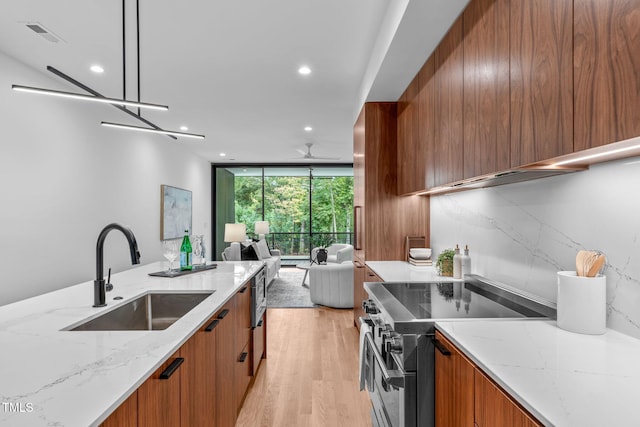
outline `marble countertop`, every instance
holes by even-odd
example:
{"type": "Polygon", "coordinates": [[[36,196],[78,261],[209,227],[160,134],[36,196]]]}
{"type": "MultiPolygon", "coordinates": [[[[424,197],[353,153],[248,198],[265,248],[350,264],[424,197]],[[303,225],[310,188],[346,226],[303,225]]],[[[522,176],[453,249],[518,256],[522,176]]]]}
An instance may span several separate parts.
{"type": "Polygon", "coordinates": [[[562,427],[611,426],[640,426],[640,340],[609,329],[604,335],[581,335],[558,328],[555,321],[527,320],[514,321],[494,320],[476,320],[456,322],[438,322],[436,327],[486,373],[545,425],[562,427]]]}
{"type": "Polygon", "coordinates": [[[416,266],[404,261],[367,261],[366,264],[372,270],[385,282],[454,282],[462,279],[454,279],[451,277],[439,276],[435,267],[431,266],[424,267],[422,266],[416,266]]]}
{"type": "Polygon", "coordinates": [[[166,263],[159,262],[134,268],[112,276],[114,291],[107,293],[107,307],[93,308],[93,281],[87,282],[0,307],[0,341],[2,348],[0,355],[0,425],[13,427],[46,425],[75,426],[98,425],[136,389],[224,304],[264,263],[256,261],[218,262],[218,268],[174,278],[150,277],[148,273],[162,270],[166,263]],[[215,292],[164,331],[63,331],[62,329],[115,307],[149,291],[162,292],[215,292]],[[123,301],[113,301],[115,296],[123,296],[123,301]]]}

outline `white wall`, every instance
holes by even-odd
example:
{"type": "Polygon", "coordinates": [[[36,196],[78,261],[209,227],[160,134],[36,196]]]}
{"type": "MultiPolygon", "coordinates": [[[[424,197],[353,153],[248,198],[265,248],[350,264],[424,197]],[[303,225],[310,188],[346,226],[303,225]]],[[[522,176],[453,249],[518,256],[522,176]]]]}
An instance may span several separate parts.
{"type": "MultiPolygon", "coordinates": [[[[193,194],[193,233],[205,234],[210,255],[211,182],[209,162],[190,153],[184,140],[173,141],[165,136],[145,134],[100,127],[101,120],[141,124],[113,107],[11,91],[11,83],[70,91],[76,89],[56,78],[32,69],[0,53],[0,305],[95,278],[95,249],[97,236],[103,227],[114,221],[130,227],[136,236],[143,264],[163,259],[160,247],[160,185],[166,184],[191,190],[193,194]]],[[[131,268],[128,247],[124,235],[114,230],[108,235],[105,245],[105,273],[110,266],[116,272],[131,268]]],[[[162,125],[162,113],[158,112],[151,119],[162,125]]]]}
{"type": "Polygon", "coordinates": [[[640,157],[592,166],[590,170],[568,175],[503,186],[431,197],[431,243],[435,256],[444,248],[469,244],[472,258],[472,272],[529,291],[552,301],[556,301],[556,272],[562,270],[575,270],[575,256],[580,249],[599,249],[607,256],[607,323],[609,327],[630,335],[640,338],[640,157]]]}

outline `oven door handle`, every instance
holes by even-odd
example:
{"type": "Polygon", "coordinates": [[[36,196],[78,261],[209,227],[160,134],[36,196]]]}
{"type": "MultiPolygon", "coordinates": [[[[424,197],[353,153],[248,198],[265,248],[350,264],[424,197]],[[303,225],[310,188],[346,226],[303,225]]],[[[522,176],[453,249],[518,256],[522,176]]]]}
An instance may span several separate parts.
{"type": "Polygon", "coordinates": [[[380,368],[384,382],[389,385],[398,388],[405,388],[405,378],[406,374],[403,369],[393,370],[388,370],[384,359],[376,347],[373,336],[371,332],[367,332],[365,335],[368,345],[380,368]]]}

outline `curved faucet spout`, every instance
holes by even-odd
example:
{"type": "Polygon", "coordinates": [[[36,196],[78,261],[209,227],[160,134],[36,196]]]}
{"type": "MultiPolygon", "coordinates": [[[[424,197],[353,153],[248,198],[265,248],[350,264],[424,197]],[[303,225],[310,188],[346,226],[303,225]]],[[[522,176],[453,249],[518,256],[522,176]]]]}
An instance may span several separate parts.
{"type": "Polygon", "coordinates": [[[106,291],[103,268],[104,248],[104,242],[108,233],[112,230],[119,230],[124,234],[128,242],[129,246],[132,264],[140,264],[140,254],[138,250],[136,238],[130,229],[116,223],[113,223],[106,226],[99,234],[96,247],[96,278],[94,281],[94,307],[101,307],[106,306],[106,291]]]}

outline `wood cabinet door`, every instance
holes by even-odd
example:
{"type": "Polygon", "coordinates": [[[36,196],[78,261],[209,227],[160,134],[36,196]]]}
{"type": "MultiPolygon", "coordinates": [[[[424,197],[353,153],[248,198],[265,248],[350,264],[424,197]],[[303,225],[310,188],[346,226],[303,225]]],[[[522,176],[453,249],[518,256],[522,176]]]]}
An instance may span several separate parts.
{"type": "Polygon", "coordinates": [[[217,328],[220,321],[215,315],[181,347],[181,356],[186,359],[181,376],[181,427],[198,426],[215,426],[216,376],[215,368],[216,350],[216,340],[217,328]]]}
{"type": "Polygon", "coordinates": [[[365,280],[365,264],[360,260],[356,258],[354,261],[354,325],[359,329],[360,327],[359,318],[365,316],[364,311],[362,307],[362,302],[368,297],[363,287],[363,284],[365,280]]]}
{"type": "Polygon", "coordinates": [[[425,63],[421,69],[398,100],[397,119],[397,163],[398,191],[399,195],[424,191],[434,185],[433,170],[433,144],[434,94],[434,60],[432,55],[425,63]]]}
{"type": "Polygon", "coordinates": [[[354,179],[354,251],[354,255],[363,259],[365,258],[364,243],[364,228],[365,218],[364,214],[365,194],[365,131],[366,107],[363,107],[354,126],[354,163],[353,167],[354,179]]]}
{"type": "Polygon", "coordinates": [[[464,35],[464,115],[463,119],[464,133],[464,179],[506,170],[510,166],[509,121],[509,0],[472,0],[463,13],[464,35]]]}
{"type": "Polygon", "coordinates": [[[132,395],[123,402],[100,426],[103,427],[136,427],[138,424],[138,396],[136,390],[132,395]]]}
{"type": "Polygon", "coordinates": [[[171,357],[149,378],[138,389],[138,427],[175,427],[180,425],[181,419],[181,379],[182,367],[181,361],[189,363],[180,357],[179,351],[171,357]]]}
{"type": "Polygon", "coordinates": [[[556,157],[573,151],[573,92],[572,59],[573,53],[572,32],[573,12],[571,0],[511,0],[510,25],[510,68],[511,100],[510,104],[511,138],[511,165],[515,167],[556,157]]]}
{"type": "Polygon", "coordinates": [[[475,422],[478,427],[533,427],[543,426],[521,408],[507,395],[500,389],[482,372],[476,369],[475,374],[475,422]]]}
{"type": "Polygon", "coordinates": [[[216,316],[220,321],[216,328],[215,379],[216,389],[219,393],[216,393],[215,408],[216,412],[215,417],[217,427],[231,427],[235,426],[237,414],[237,408],[235,388],[235,367],[236,361],[235,328],[235,298],[231,298],[221,309],[216,316]]]}
{"type": "Polygon", "coordinates": [[[575,112],[575,151],[586,149],[639,136],[640,132],[640,2],[636,0],[574,0],[574,24],[573,41],[574,45],[573,68],[575,112]]]}
{"type": "Polygon", "coordinates": [[[365,267],[365,282],[383,282],[383,281],[370,267],[366,266],[365,267]]]}
{"type": "Polygon", "coordinates": [[[434,132],[434,182],[436,186],[457,181],[463,179],[463,45],[462,38],[463,32],[462,15],[454,23],[436,49],[434,54],[435,62],[435,97],[434,132]]]}
{"type": "Polygon", "coordinates": [[[235,374],[236,414],[240,412],[252,375],[252,359],[250,356],[250,344],[248,340],[239,353],[236,354],[236,359],[234,369],[235,374]]]}
{"type": "Polygon", "coordinates": [[[436,427],[450,427],[473,426],[474,422],[474,374],[475,368],[443,335],[436,331],[435,365],[436,369],[435,384],[435,409],[436,427]]]}

